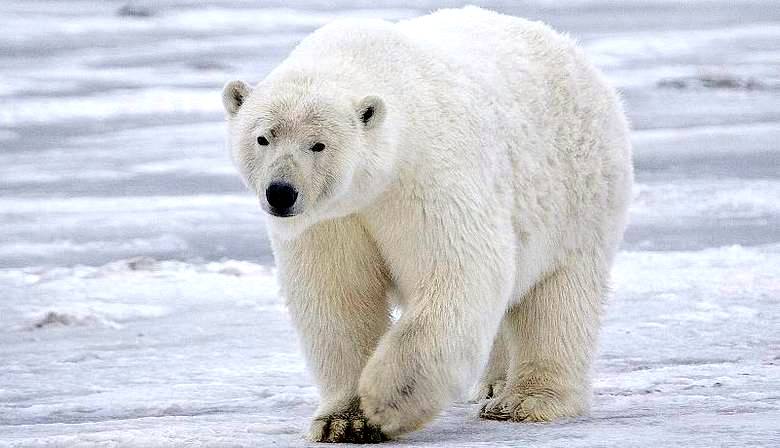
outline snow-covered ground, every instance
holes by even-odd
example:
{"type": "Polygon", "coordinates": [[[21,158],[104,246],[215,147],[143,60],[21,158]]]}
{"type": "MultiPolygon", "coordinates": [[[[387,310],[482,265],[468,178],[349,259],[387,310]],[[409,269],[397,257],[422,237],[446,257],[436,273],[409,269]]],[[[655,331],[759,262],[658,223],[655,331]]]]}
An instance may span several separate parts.
{"type": "MultiPolygon", "coordinates": [[[[5,0],[0,7],[0,446],[226,446],[300,446],[317,399],[273,277],[273,263],[258,207],[233,172],[224,147],[219,90],[227,79],[260,80],[307,32],[339,15],[400,19],[455,2],[375,0],[286,2],[164,0],[143,2],[5,0]]],[[[533,0],[477,2],[508,13],[541,19],[577,37],[595,61],[622,90],[635,130],[637,182],[630,229],[614,270],[614,290],[602,335],[602,350],[596,365],[592,415],[556,424],[513,424],[477,420],[475,403],[456,403],[426,429],[403,437],[387,446],[780,446],[780,44],[780,9],[775,1],[533,0]]]]}

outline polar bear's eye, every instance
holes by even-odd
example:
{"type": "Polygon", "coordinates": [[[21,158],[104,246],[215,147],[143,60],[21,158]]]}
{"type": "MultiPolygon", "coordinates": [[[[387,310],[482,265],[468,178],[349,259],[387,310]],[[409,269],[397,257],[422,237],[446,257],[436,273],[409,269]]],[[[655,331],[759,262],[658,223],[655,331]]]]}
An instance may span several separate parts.
{"type": "Polygon", "coordinates": [[[325,145],[322,143],[318,143],[320,142],[316,143],[310,148],[311,151],[316,152],[320,152],[324,150],[325,149],[325,145]]]}
{"type": "Polygon", "coordinates": [[[269,142],[266,137],[262,136],[258,136],[260,137],[257,137],[257,143],[262,146],[266,146],[269,145],[269,142]]]}
{"type": "Polygon", "coordinates": [[[361,121],[365,124],[367,124],[374,114],[374,109],[373,107],[369,107],[362,113],[361,117],[361,121]]]}

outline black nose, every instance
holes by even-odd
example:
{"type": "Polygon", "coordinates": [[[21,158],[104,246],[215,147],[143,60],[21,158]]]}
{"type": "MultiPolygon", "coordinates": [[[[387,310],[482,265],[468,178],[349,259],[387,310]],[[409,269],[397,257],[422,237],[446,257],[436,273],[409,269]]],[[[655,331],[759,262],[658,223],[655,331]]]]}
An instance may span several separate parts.
{"type": "Polygon", "coordinates": [[[266,198],[272,209],[272,213],[279,215],[285,216],[290,214],[291,209],[295,203],[298,196],[298,193],[294,187],[288,183],[284,182],[273,182],[266,188],[266,198]]]}

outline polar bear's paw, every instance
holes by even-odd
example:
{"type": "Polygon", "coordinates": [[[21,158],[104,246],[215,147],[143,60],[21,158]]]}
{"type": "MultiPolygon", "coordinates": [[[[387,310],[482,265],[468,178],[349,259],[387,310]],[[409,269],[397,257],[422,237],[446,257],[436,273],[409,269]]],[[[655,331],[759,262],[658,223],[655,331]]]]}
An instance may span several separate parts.
{"type": "Polygon", "coordinates": [[[580,401],[570,393],[565,393],[554,388],[541,386],[529,387],[507,387],[483,406],[480,412],[480,418],[491,420],[506,420],[518,422],[548,422],[559,418],[576,416],[582,413],[583,407],[580,401]]]}
{"type": "Polygon", "coordinates": [[[358,398],[350,403],[349,407],[339,412],[317,417],[312,422],[309,434],[309,440],[316,442],[349,443],[377,443],[389,440],[379,427],[370,423],[360,408],[358,398]]]}
{"type": "Polygon", "coordinates": [[[429,420],[428,413],[433,414],[419,404],[417,398],[411,395],[414,393],[414,385],[409,385],[396,388],[385,386],[381,387],[361,387],[361,405],[370,422],[382,428],[383,432],[392,436],[411,431],[420,427],[429,420]]]}
{"type": "Polygon", "coordinates": [[[368,363],[362,374],[359,386],[359,392],[361,403],[361,408],[371,423],[380,426],[383,432],[391,437],[418,429],[432,419],[440,408],[442,399],[441,394],[436,393],[430,377],[423,377],[415,372],[419,369],[409,368],[405,369],[397,367],[408,365],[407,363],[385,363],[381,359],[375,358],[368,363]]]}

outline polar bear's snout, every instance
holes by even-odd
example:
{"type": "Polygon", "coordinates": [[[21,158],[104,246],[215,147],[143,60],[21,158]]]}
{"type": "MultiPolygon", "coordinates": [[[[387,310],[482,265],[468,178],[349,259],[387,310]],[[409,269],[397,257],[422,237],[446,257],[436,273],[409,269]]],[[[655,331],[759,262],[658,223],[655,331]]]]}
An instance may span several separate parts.
{"type": "Polygon", "coordinates": [[[270,183],[266,189],[265,194],[269,207],[269,213],[278,217],[289,217],[295,214],[293,209],[298,197],[298,192],[294,186],[287,182],[281,181],[275,181],[270,183]]]}

